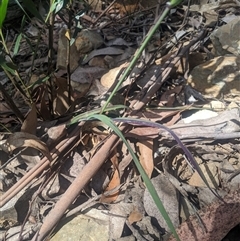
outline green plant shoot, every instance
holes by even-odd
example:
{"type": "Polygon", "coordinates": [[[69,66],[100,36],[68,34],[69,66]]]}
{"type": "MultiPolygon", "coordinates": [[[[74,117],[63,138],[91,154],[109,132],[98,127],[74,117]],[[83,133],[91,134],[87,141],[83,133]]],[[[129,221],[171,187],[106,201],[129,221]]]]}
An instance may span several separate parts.
{"type": "Polygon", "coordinates": [[[132,70],[140,57],[142,53],[146,47],[148,43],[156,31],[159,27],[164,18],[166,17],[172,7],[174,7],[183,1],[181,0],[171,0],[171,2],[167,3],[166,7],[164,11],[157,21],[152,27],[149,31],[142,43],[140,47],[135,53],[129,65],[120,78],[116,86],[110,95],[102,109],[102,114],[110,102],[112,98],[118,90],[119,88],[129,75],[132,70]]]}
{"type": "Polygon", "coordinates": [[[2,0],[0,4],[0,29],[2,29],[3,23],[5,19],[7,12],[8,0],[2,0]]]}
{"type": "MultiPolygon", "coordinates": [[[[99,114],[101,112],[101,108],[85,113],[76,116],[71,119],[67,126],[74,124],[80,121],[90,120],[97,119],[101,121],[112,129],[119,137],[127,147],[139,172],[142,177],[144,182],[160,212],[164,218],[168,226],[175,237],[177,241],[180,241],[172,222],[163,205],[154,187],[142,166],[141,165],[139,161],[131,147],[119,129],[113,121],[117,119],[111,119],[105,115],[99,114]]],[[[115,110],[119,108],[127,108],[124,106],[118,105],[120,106],[115,106],[107,107],[105,111],[115,110]]]]}
{"type": "Polygon", "coordinates": [[[157,193],[151,181],[143,168],[133,150],[130,145],[125,138],[122,133],[113,121],[113,120],[108,117],[105,115],[98,114],[94,114],[92,115],[91,115],[87,118],[88,120],[97,119],[101,121],[112,129],[119,137],[127,147],[139,172],[147,188],[155,203],[166,222],[169,228],[175,237],[177,241],[181,241],[180,240],[172,222],[157,193]]]}

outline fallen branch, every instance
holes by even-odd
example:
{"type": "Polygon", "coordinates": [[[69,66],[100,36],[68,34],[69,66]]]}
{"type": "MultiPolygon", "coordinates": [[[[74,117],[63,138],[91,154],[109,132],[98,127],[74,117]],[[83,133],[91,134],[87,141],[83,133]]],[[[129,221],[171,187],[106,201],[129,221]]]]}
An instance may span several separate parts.
{"type": "MultiPolygon", "coordinates": [[[[14,185],[5,193],[1,196],[0,201],[0,207],[4,206],[7,202],[11,199],[19,192],[24,188],[35,178],[45,170],[50,164],[50,162],[47,157],[45,157],[26,174],[14,185]]],[[[59,154],[61,153],[68,148],[69,144],[70,146],[74,140],[75,139],[79,137],[79,126],[77,126],[69,135],[68,137],[63,140],[58,144],[56,146],[50,153],[53,161],[57,158],[58,158],[59,154]]]]}
{"type": "MultiPolygon", "coordinates": [[[[56,204],[45,219],[42,226],[39,231],[33,238],[32,240],[37,241],[45,240],[44,239],[51,231],[54,228],[66,211],[86,185],[93,176],[99,169],[111,153],[112,149],[117,142],[119,138],[115,135],[111,135],[104,144],[93,157],[86,165],[78,175],[61,198],[56,204]]],[[[121,129],[121,131],[125,131],[127,129],[125,125],[121,129]]]]}

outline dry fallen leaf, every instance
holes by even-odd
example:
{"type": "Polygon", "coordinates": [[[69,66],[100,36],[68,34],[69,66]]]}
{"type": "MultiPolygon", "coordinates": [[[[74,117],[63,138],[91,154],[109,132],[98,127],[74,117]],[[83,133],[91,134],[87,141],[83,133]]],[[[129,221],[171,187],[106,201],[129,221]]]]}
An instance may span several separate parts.
{"type": "Polygon", "coordinates": [[[32,109],[31,109],[23,123],[21,128],[21,132],[23,132],[35,135],[36,134],[37,122],[37,113],[35,104],[33,102],[32,107],[32,109]]]}
{"type": "MultiPolygon", "coordinates": [[[[114,174],[105,191],[106,193],[106,191],[110,191],[114,189],[115,188],[120,185],[120,181],[119,174],[118,170],[115,170],[114,174]]],[[[113,202],[117,199],[119,191],[120,190],[116,190],[113,194],[107,196],[103,195],[101,197],[100,201],[104,203],[109,203],[113,202]]]]}
{"type": "MultiPolygon", "coordinates": [[[[64,78],[58,77],[60,78],[56,78],[56,83],[58,87],[56,91],[56,97],[53,102],[53,106],[54,112],[55,113],[59,115],[65,114],[66,112],[70,107],[70,103],[68,93],[69,95],[69,87],[66,79],[64,78]]],[[[75,101],[74,100],[72,96],[71,97],[71,102],[75,101]]],[[[72,95],[72,90],[70,92],[72,95]]]]}
{"type": "Polygon", "coordinates": [[[102,76],[101,80],[101,84],[105,87],[110,88],[115,81],[116,78],[121,70],[124,70],[128,65],[129,64],[125,63],[123,64],[118,67],[112,69],[107,72],[107,73],[102,76]]]}
{"type": "Polygon", "coordinates": [[[142,166],[147,174],[149,178],[151,177],[154,166],[153,160],[153,156],[152,152],[153,148],[153,144],[152,140],[150,141],[143,141],[139,142],[136,144],[139,149],[139,159],[142,166]]]}
{"type": "MultiPolygon", "coordinates": [[[[66,35],[66,29],[63,28],[59,33],[58,47],[57,58],[57,68],[62,69],[67,69],[68,57],[68,47],[69,43],[68,39],[66,35]]],[[[70,64],[70,69],[71,71],[75,70],[78,66],[78,61],[82,58],[82,54],[77,51],[77,47],[73,43],[70,47],[70,57],[71,55],[70,64]]]]}
{"type": "Polygon", "coordinates": [[[142,213],[139,212],[136,208],[135,206],[134,209],[130,214],[128,218],[129,223],[132,224],[135,222],[137,222],[141,220],[143,216],[142,213]]]}
{"type": "MultiPolygon", "coordinates": [[[[199,165],[205,177],[206,178],[208,183],[211,188],[218,188],[220,183],[218,177],[218,169],[215,164],[216,163],[208,163],[208,165],[199,165]]],[[[206,187],[206,185],[203,181],[202,179],[197,172],[194,172],[192,176],[191,177],[188,182],[189,184],[190,185],[198,187],[206,187]]]]}
{"type": "Polygon", "coordinates": [[[35,136],[31,134],[22,132],[18,132],[11,134],[6,141],[1,147],[2,150],[8,153],[12,153],[15,149],[22,147],[31,147],[40,151],[41,152],[51,161],[51,159],[52,159],[47,146],[46,145],[46,144],[41,141],[35,136]]]}
{"type": "MultiPolygon", "coordinates": [[[[111,180],[110,181],[106,189],[105,188],[105,193],[106,191],[110,191],[112,190],[120,185],[120,179],[118,167],[118,158],[116,152],[111,158],[111,162],[112,162],[115,169],[114,173],[111,180]]],[[[119,192],[117,189],[113,194],[107,196],[103,195],[102,196],[100,200],[101,202],[106,203],[110,203],[116,200],[118,196],[119,192]]]]}
{"type": "Polygon", "coordinates": [[[48,86],[46,84],[42,84],[34,88],[34,90],[32,92],[33,99],[35,100],[35,103],[40,103],[35,106],[37,107],[41,117],[45,120],[50,120],[51,118],[51,113],[49,109],[48,103],[48,86]]]}

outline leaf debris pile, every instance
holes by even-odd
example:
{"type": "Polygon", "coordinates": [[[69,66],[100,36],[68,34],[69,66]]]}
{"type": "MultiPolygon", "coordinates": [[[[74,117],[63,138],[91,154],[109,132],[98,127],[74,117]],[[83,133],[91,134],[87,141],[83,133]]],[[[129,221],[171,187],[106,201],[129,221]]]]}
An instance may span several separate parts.
{"type": "MultiPolygon", "coordinates": [[[[35,11],[21,26],[13,27],[10,4],[4,30],[9,53],[1,49],[0,91],[0,118],[1,122],[0,173],[0,207],[0,240],[43,240],[49,236],[53,240],[66,240],[72,236],[72,240],[143,240],[174,240],[166,223],[153,201],[132,160],[132,156],[125,144],[102,121],[86,119],[93,114],[100,114],[105,103],[153,24],[163,12],[166,2],[144,1],[119,1],[110,2],[80,2],[64,5],[51,14],[47,23],[43,21],[48,15],[48,4],[37,5],[38,15],[35,11]]],[[[141,123],[123,123],[119,127],[154,186],[181,240],[233,240],[234,236],[239,237],[239,229],[240,137],[240,79],[239,36],[240,30],[239,5],[237,1],[224,1],[183,4],[172,9],[148,44],[136,65],[111,100],[104,114],[113,119],[119,117],[147,120],[164,125],[171,129],[191,152],[211,188],[217,192],[224,202],[216,198],[186,157],[184,151],[166,131],[141,123]],[[230,229],[234,233],[232,239],[230,229]]],[[[33,10],[25,5],[26,12],[33,10]]]]}

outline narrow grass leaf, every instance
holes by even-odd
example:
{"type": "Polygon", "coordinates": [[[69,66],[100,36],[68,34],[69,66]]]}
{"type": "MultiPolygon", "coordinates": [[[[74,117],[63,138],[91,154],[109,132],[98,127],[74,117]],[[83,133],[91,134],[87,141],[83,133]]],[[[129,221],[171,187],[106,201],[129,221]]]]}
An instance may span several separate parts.
{"type": "MultiPolygon", "coordinates": [[[[88,116],[92,116],[92,115],[101,113],[102,109],[103,108],[98,108],[87,112],[85,112],[81,114],[77,115],[70,120],[67,124],[67,125],[71,125],[77,123],[82,120],[88,118],[90,117],[88,116]]],[[[112,105],[114,106],[107,107],[105,110],[105,112],[113,111],[119,109],[124,109],[128,108],[124,105],[112,105]]]]}
{"type": "Polygon", "coordinates": [[[188,160],[192,165],[206,185],[215,196],[221,200],[223,199],[210,187],[210,186],[207,180],[199,166],[195,159],[192,155],[190,151],[188,149],[182,142],[176,134],[170,129],[165,126],[158,123],[153,122],[145,120],[136,119],[132,118],[114,118],[114,121],[132,124],[135,125],[142,125],[163,129],[169,133],[173,137],[184,152],[188,160]]]}
{"type": "Polygon", "coordinates": [[[15,76],[16,76],[16,74],[17,66],[11,63],[3,62],[0,61],[0,66],[6,71],[10,73],[15,76]]]}
{"type": "Polygon", "coordinates": [[[33,1],[31,0],[23,0],[23,3],[26,8],[30,13],[34,15],[34,17],[35,17],[40,20],[40,21],[44,23],[44,21],[41,15],[37,9],[33,1]]]}
{"type": "Polygon", "coordinates": [[[157,193],[151,181],[143,168],[140,163],[137,157],[129,144],[119,129],[115,124],[112,119],[111,119],[105,115],[97,114],[95,114],[90,116],[86,119],[92,120],[93,119],[97,119],[101,121],[112,129],[119,137],[124,143],[127,147],[129,151],[140,174],[143,179],[144,182],[160,212],[164,218],[168,226],[175,237],[178,241],[180,241],[172,222],[157,193]]]}
{"type": "Polygon", "coordinates": [[[2,0],[0,3],[0,29],[2,29],[2,26],[6,16],[7,12],[8,0],[2,0]]]}
{"type": "Polygon", "coordinates": [[[20,47],[20,43],[22,38],[22,34],[20,33],[17,38],[15,43],[14,50],[13,52],[14,56],[18,53],[20,47]]]}
{"type": "Polygon", "coordinates": [[[183,1],[181,0],[171,0],[169,4],[170,6],[170,8],[172,8],[178,5],[183,1]]]}
{"type": "Polygon", "coordinates": [[[27,16],[30,21],[31,19],[31,18],[25,10],[21,4],[18,0],[15,0],[15,1],[19,7],[24,13],[25,16],[24,17],[26,16],[26,18],[27,16]]]}
{"type": "Polygon", "coordinates": [[[51,76],[45,76],[47,77],[40,78],[32,84],[26,88],[31,90],[37,85],[39,85],[44,83],[48,81],[50,77],[51,76]]]}

